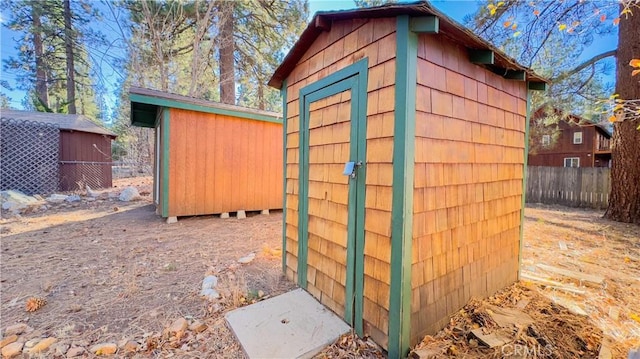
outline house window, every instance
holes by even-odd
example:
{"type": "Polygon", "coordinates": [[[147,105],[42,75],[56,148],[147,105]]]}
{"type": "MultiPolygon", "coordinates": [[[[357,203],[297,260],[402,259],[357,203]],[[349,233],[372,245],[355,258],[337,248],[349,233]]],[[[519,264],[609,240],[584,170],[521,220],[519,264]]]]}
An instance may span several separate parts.
{"type": "Polygon", "coordinates": [[[580,167],[580,158],[576,157],[572,157],[568,158],[564,158],[564,167],[572,167],[576,168],[580,167]]]}
{"type": "Polygon", "coordinates": [[[545,147],[550,145],[551,137],[550,135],[543,135],[542,138],[542,146],[546,146],[545,147]]]}
{"type": "Polygon", "coordinates": [[[582,144],[583,142],[582,136],[582,132],[574,132],[573,137],[573,144],[582,144]]]}

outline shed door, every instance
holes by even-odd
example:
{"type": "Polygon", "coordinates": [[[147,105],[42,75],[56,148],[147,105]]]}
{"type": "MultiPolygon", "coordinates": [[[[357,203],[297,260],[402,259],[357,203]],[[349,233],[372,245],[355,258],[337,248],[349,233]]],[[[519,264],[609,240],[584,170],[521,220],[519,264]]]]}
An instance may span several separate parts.
{"type": "Polygon", "coordinates": [[[366,77],[356,74],[321,87],[322,80],[301,90],[301,138],[300,197],[298,282],[325,305],[340,315],[362,335],[364,222],[366,130],[366,77]],[[353,162],[353,175],[345,174],[345,164],[353,162]]]}

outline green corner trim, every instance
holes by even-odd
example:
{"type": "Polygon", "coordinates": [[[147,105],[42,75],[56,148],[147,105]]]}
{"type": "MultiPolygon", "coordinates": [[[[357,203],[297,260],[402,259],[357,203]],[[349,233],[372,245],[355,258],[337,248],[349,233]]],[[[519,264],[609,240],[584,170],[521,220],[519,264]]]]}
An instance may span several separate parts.
{"type": "Polygon", "coordinates": [[[286,258],[287,254],[286,249],[286,233],[287,223],[286,219],[287,205],[287,82],[286,79],[282,82],[281,92],[283,111],[283,210],[282,218],[283,223],[282,244],[282,269],[284,274],[286,274],[286,258]]]}
{"type": "Polygon", "coordinates": [[[521,202],[520,225],[519,242],[518,265],[518,279],[520,279],[521,273],[522,256],[524,237],[524,221],[526,201],[527,180],[528,166],[529,138],[531,113],[531,91],[528,90],[527,93],[525,125],[525,136],[524,140],[525,142],[524,151],[523,168],[522,191],[521,202]]]}
{"type": "Polygon", "coordinates": [[[547,83],[543,82],[534,82],[530,81],[529,83],[528,81],[528,88],[529,90],[542,91],[546,91],[547,89],[547,83]]]}
{"type": "Polygon", "coordinates": [[[526,72],[523,70],[506,70],[503,76],[506,79],[521,81],[525,81],[526,79],[526,72]]]}
{"type": "Polygon", "coordinates": [[[495,53],[491,50],[486,50],[468,49],[469,57],[469,61],[475,64],[480,64],[493,65],[495,60],[495,53]]]}
{"type": "Polygon", "coordinates": [[[162,185],[162,217],[168,217],[169,213],[168,209],[169,203],[169,167],[170,163],[169,158],[170,150],[169,152],[170,140],[170,108],[161,108],[162,114],[162,139],[163,143],[162,150],[162,178],[163,176],[162,185]]]}
{"type": "MultiPolygon", "coordinates": [[[[167,99],[138,94],[130,94],[129,98],[132,103],[138,103],[163,107],[175,108],[222,115],[230,116],[254,120],[277,123],[282,123],[282,119],[273,116],[247,111],[247,112],[223,108],[213,107],[167,99]]],[[[142,126],[137,119],[133,119],[132,123],[142,126]]]]}
{"type": "Polygon", "coordinates": [[[407,15],[397,16],[396,39],[397,50],[395,84],[396,88],[395,103],[393,165],[393,181],[391,239],[391,291],[389,307],[389,329],[388,358],[404,358],[408,353],[410,344],[411,298],[411,277],[414,173],[415,159],[415,117],[417,82],[417,48],[418,38],[416,34],[410,31],[410,20],[407,15]]]}
{"type": "MultiPolygon", "coordinates": [[[[366,153],[366,122],[368,59],[366,58],[351,65],[307,86],[300,90],[300,151],[298,241],[298,285],[303,288],[307,288],[308,215],[309,141],[308,114],[311,103],[319,100],[348,90],[352,90],[351,107],[351,143],[350,152],[352,161],[360,160],[353,157],[356,153],[362,158],[366,153]]],[[[349,206],[348,221],[347,257],[345,305],[344,320],[353,325],[358,335],[364,336],[363,319],[364,238],[364,211],[366,174],[364,166],[358,168],[358,174],[355,184],[349,186],[349,201],[356,204],[349,206]]]]}
{"type": "Polygon", "coordinates": [[[414,17],[410,19],[410,31],[417,33],[433,34],[437,34],[439,31],[439,17],[431,15],[433,16],[414,17]]]}

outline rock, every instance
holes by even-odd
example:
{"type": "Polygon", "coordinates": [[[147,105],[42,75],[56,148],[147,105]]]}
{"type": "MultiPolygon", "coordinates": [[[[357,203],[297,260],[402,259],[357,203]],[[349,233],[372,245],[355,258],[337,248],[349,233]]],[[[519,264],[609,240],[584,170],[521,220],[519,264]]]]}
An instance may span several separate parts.
{"type": "Polygon", "coordinates": [[[246,212],[243,210],[238,210],[237,213],[236,218],[239,219],[244,219],[248,218],[246,216],[246,212]]]}
{"type": "Polygon", "coordinates": [[[50,346],[56,342],[57,342],[57,338],[52,337],[48,337],[40,341],[34,346],[29,350],[29,353],[40,353],[45,351],[49,349],[50,346]]]}
{"type": "Polygon", "coordinates": [[[23,343],[19,342],[16,342],[9,344],[2,348],[1,350],[2,358],[11,358],[19,355],[22,353],[23,343]]]}
{"type": "Polygon", "coordinates": [[[86,187],[87,196],[95,198],[100,196],[100,193],[97,192],[92,190],[87,184],[86,187]]]}
{"type": "Polygon", "coordinates": [[[128,202],[139,198],[140,196],[138,191],[136,187],[130,186],[124,189],[120,194],[118,198],[121,201],[128,202]]]}
{"type": "Polygon", "coordinates": [[[225,219],[230,218],[230,216],[228,212],[223,212],[225,213],[221,213],[220,216],[221,219],[225,219]]]}
{"type": "Polygon", "coordinates": [[[130,340],[128,341],[127,341],[123,347],[122,347],[125,352],[125,353],[129,353],[138,351],[139,343],[138,343],[134,341],[130,340]]]}
{"type": "Polygon", "coordinates": [[[210,275],[211,276],[207,276],[203,279],[202,286],[202,290],[214,288],[216,287],[218,282],[218,278],[216,276],[210,275]]]}
{"type": "Polygon", "coordinates": [[[96,198],[92,197],[87,197],[86,196],[85,201],[89,202],[93,202],[96,201],[96,198]]]}
{"type": "Polygon", "coordinates": [[[10,190],[0,192],[0,197],[2,201],[2,209],[14,212],[18,212],[23,209],[33,206],[38,206],[43,203],[34,197],[29,196],[19,191],[11,190],[10,190]]]}
{"type": "Polygon", "coordinates": [[[30,340],[29,340],[24,344],[25,350],[33,347],[41,340],[39,339],[32,339],[30,340]]]}
{"type": "Polygon", "coordinates": [[[54,203],[60,203],[64,202],[67,198],[67,196],[62,194],[53,194],[48,197],[45,199],[49,202],[54,203]]]}
{"type": "Polygon", "coordinates": [[[66,202],[77,202],[81,201],[81,197],[79,195],[75,194],[67,196],[65,199],[66,202]]]}
{"type": "Polygon", "coordinates": [[[68,351],[70,346],[69,344],[59,343],[54,348],[54,352],[56,356],[64,356],[67,352],[68,351]]]}
{"type": "Polygon", "coordinates": [[[67,352],[67,358],[72,358],[77,357],[82,355],[86,352],[85,348],[77,346],[70,348],[67,352]]]}
{"type": "Polygon", "coordinates": [[[3,341],[0,341],[0,348],[2,348],[8,345],[17,341],[18,337],[16,334],[12,334],[12,335],[6,337],[1,340],[3,341]]]}
{"type": "Polygon", "coordinates": [[[98,344],[93,346],[90,348],[90,352],[94,353],[96,355],[107,355],[114,354],[117,352],[118,348],[116,344],[114,343],[101,343],[103,344],[98,344]]]}
{"type": "Polygon", "coordinates": [[[202,285],[201,296],[203,296],[207,299],[211,301],[215,300],[220,298],[220,295],[217,290],[213,289],[217,286],[218,280],[216,276],[211,275],[204,278],[202,285]]]}
{"type": "Polygon", "coordinates": [[[173,224],[178,222],[178,218],[175,216],[171,216],[166,218],[166,223],[169,224],[173,224]]]}
{"type": "Polygon", "coordinates": [[[189,326],[189,330],[190,330],[196,333],[200,333],[206,330],[208,327],[206,324],[198,320],[196,320],[189,326]]]}
{"type": "Polygon", "coordinates": [[[221,297],[218,291],[214,289],[210,288],[206,289],[203,289],[201,292],[201,296],[205,297],[207,300],[212,301],[219,299],[221,297]]]}
{"type": "Polygon", "coordinates": [[[180,318],[176,320],[175,320],[169,328],[168,330],[170,334],[172,334],[176,333],[176,336],[178,333],[182,333],[187,329],[188,325],[188,324],[185,318],[180,318]]]}
{"type": "Polygon", "coordinates": [[[264,291],[260,290],[259,290],[257,294],[258,294],[258,298],[261,298],[265,296],[265,295],[264,291]]]}
{"type": "Polygon", "coordinates": [[[238,263],[243,264],[247,264],[254,260],[255,258],[255,253],[250,253],[250,254],[246,256],[239,259],[238,258],[238,263]]]}

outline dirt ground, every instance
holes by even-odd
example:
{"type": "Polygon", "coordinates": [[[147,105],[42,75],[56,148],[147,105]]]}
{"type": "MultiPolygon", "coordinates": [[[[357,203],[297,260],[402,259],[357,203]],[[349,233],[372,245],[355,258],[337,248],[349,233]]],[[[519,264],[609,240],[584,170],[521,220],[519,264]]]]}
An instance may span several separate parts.
{"type": "MultiPolygon", "coordinates": [[[[34,330],[21,335],[23,340],[54,336],[58,341],[40,357],[63,357],[69,346],[89,349],[93,344],[136,342],[137,348],[126,355],[120,348],[117,357],[150,358],[242,358],[241,349],[226,326],[223,316],[226,311],[251,302],[283,293],[295,287],[281,275],[281,211],[268,215],[250,214],[248,219],[222,219],[212,216],[181,218],[177,224],[167,224],[155,214],[149,193],[152,185],[150,178],[117,180],[111,193],[118,193],[124,186],[133,185],[146,195],[141,200],[125,203],[104,194],[100,200],[56,205],[46,211],[1,219],[2,237],[0,260],[1,328],[24,322],[34,330]],[[179,318],[205,323],[209,328],[199,333],[189,331],[177,340],[168,336],[165,329],[179,318]],[[198,296],[205,275],[218,275],[222,300],[210,302],[198,296]],[[48,303],[31,314],[25,311],[25,303],[29,297],[44,297],[48,303]],[[253,252],[257,257],[248,264],[238,264],[237,259],[253,252]]],[[[523,272],[579,288],[581,294],[569,293],[555,286],[532,281],[523,283],[553,300],[557,300],[586,312],[591,324],[603,331],[615,355],[640,344],[640,235],[640,227],[611,222],[601,218],[602,212],[555,207],[531,206],[525,212],[525,242],[523,248],[523,272]],[[604,285],[595,285],[545,272],[539,264],[605,276],[604,285]]]]}
{"type": "MultiPolygon", "coordinates": [[[[116,342],[126,339],[141,342],[141,351],[128,357],[158,357],[233,358],[241,357],[241,350],[224,322],[223,312],[248,302],[261,291],[264,296],[274,296],[288,291],[294,285],[281,277],[281,213],[277,212],[270,215],[250,215],[247,219],[222,219],[211,216],[181,218],[177,223],[168,225],[156,215],[149,195],[141,200],[127,203],[109,199],[56,206],[48,211],[2,220],[1,284],[2,328],[17,323],[25,323],[35,330],[24,339],[53,336],[61,343],[88,348],[95,343],[116,342]],[[178,318],[198,319],[210,328],[177,349],[145,349],[146,339],[155,336],[178,318]],[[213,303],[199,297],[203,278],[209,274],[218,275],[223,300],[213,303]],[[33,296],[46,298],[47,304],[34,313],[25,313],[25,301],[33,296]],[[256,258],[249,264],[239,265],[237,259],[255,252],[256,258]]],[[[142,193],[151,191],[150,179],[131,179],[117,182],[114,192],[127,185],[136,185],[142,193]]]]}

